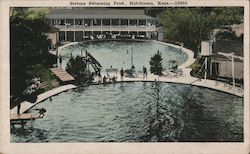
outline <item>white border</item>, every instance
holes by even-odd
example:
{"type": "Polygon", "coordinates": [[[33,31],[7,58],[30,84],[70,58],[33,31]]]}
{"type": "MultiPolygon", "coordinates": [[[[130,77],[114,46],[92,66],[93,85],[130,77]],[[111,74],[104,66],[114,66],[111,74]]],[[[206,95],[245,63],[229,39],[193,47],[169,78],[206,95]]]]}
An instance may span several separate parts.
{"type": "MultiPolygon", "coordinates": [[[[9,6],[16,7],[18,6],[36,7],[69,6],[69,1],[60,0],[54,1],[47,0],[45,1],[38,0],[40,1],[16,0],[10,1],[0,0],[0,17],[1,21],[0,26],[0,39],[1,37],[0,46],[0,75],[0,106],[0,153],[33,153],[31,154],[40,153],[88,153],[117,154],[125,154],[129,153],[142,154],[147,153],[152,154],[175,153],[224,153],[231,154],[250,153],[249,146],[249,1],[247,0],[192,0],[188,0],[188,6],[244,6],[245,10],[244,25],[244,72],[245,70],[244,79],[244,89],[245,93],[244,100],[244,143],[235,143],[229,142],[225,143],[213,142],[174,143],[40,143],[42,144],[34,143],[10,143],[9,114],[9,96],[10,92],[9,77],[9,14],[9,6]]],[[[79,0],[74,0],[74,2],[84,2],[79,0]]],[[[174,0],[168,0],[169,1],[176,1],[174,0]]]]}

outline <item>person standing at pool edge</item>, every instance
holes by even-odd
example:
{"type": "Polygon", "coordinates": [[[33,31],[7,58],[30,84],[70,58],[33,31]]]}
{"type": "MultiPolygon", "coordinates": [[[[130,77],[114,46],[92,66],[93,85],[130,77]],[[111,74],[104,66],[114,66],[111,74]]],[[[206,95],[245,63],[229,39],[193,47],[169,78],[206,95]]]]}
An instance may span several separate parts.
{"type": "Polygon", "coordinates": [[[147,80],[147,69],[144,65],[143,67],[143,79],[146,78],[147,80]]]}
{"type": "Polygon", "coordinates": [[[59,59],[60,67],[62,67],[62,56],[60,54],[59,59]]]}
{"type": "Polygon", "coordinates": [[[123,82],[124,71],[122,67],[120,71],[121,79],[123,82]]]}

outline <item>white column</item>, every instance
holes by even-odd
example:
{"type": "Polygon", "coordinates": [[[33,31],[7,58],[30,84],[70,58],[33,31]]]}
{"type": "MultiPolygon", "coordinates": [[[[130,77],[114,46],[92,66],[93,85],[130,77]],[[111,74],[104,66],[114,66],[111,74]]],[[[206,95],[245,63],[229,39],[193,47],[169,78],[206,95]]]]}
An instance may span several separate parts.
{"type": "Polygon", "coordinates": [[[92,33],[93,35],[93,25],[94,19],[91,20],[91,25],[92,33]]]}
{"type": "Polygon", "coordinates": [[[73,32],[74,39],[74,43],[76,39],[75,36],[75,29],[73,32]]]}
{"type": "MultiPolygon", "coordinates": [[[[209,55],[213,54],[212,53],[212,47],[213,41],[211,39],[209,42],[209,55]]],[[[212,75],[212,59],[210,55],[210,75],[212,75]]]]}
{"type": "Polygon", "coordinates": [[[76,27],[75,18],[74,20],[73,18],[74,30],[76,27]]]}
{"type": "Polygon", "coordinates": [[[127,18],[128,22],[128,33],[130,32],[129,23],[130,25],[130,20],[128,19],[127,18]]]}
{"type": "Polygon", "coordinates": [[[67,41],[67,31],[65,29],[65,41],[67,41]]]}
{"type": "Polygon", "coordinates": [[[102,30],[103,24],[103,19],[101,19],[101,35],[102,33],[102,32],[103,28],[102,30]]]}
{"type": "Polygon", "coordinates": [[[56,32],[56,42],[58,43],[60,41],[59,38],[59,32],[56,32]]]}
{"type": "Polygon", "coordinates": [[[110,20],[110,25],[109,29],[111,29],[109,31],[111,32],[112,20],[111,18],[110,20]]]}

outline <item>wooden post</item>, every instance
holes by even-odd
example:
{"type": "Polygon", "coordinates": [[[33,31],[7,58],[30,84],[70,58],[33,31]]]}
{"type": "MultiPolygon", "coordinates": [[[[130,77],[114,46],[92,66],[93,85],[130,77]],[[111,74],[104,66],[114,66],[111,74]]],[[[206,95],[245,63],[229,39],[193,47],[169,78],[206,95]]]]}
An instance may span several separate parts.
{"type": "Polygon", "coordinates": [[[208,63],[207,59],[207,55],[205,58],[205,77],[204,75],[205,82],[206,84],[207,72],[207,61],[208,63]]]}
{"type": "Polygon", "coordinates": [[[235,92],[235,80],[234,67],[234,56],[230,57],[232,58],[232,72],[233,86],[233,92],[235,92]]]}

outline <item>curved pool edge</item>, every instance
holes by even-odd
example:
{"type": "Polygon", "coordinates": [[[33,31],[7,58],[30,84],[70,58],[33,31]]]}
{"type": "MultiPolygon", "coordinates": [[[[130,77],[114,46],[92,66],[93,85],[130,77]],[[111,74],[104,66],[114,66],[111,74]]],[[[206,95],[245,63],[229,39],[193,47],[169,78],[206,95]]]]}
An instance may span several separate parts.
{"type": "MultiPolygon", "coordinates": [[[[57,87],[55,88],[45,92],[38,95],[37,98],[36,102],[33,103],[26,101],[21,102],[20,113],[20,114],[24,113],[38,104],[43,101],[51,97],[59,94],[60,93],[67,91],[71,89],[77,88],[77,86],[72,84],[67,84],[69,85],[63,85],[59,87],[57,87]]],[[[11,115],[12,113],[16,114],[17,112],[17,106],[16,106],[10,110],[11,115]]]]}
{"type": "MultiPolygon", "coordinates": [[[[187,82],[183,81],[177,82],[169,80],[170,81],[165,81],[160,79],[158,80],[153,79],[149,80],[145,80],[141,79],[141,80],[132,79],[130,80],[118,81],[114,83],[107,83],[107,85],[110,84],[124,83],[135,82],[157,82],[155,81],[163,83],[179,84],[183,84],[187,85],[194,86],[202,88],[205,88],[221,92],[235,96],[243,98],[242,97],[244,96],[239,93],[233,93],[229,91],[226,91],[220,88],[215,88],[210,86],[206,86],[202,84],[191,84],[187,82]]],[[[106,85],[102,83],[92,83],[88,85],[84,85],[83,88],[84,86],[97,85],[106,85]]],[[[79,85],[78,87],[80,87],[79,85]]]]}
{"type": "Polygon", "coordinates": [[[78,42],[71,42],[69,43],[68,43],[64,45],[58,47],[57,52],[58,50],[58,55],[60,55],[62,51],[62,49],[63,49],[69,46],[74,45],[80,43],[78,42]]]}
{"type": "Polygon", "coordinates": [[[173,44],[159,41],[153,40],[151,41],[153,42],[166,45],[169,46],[179,49],[183,52],[187,54],[188,56],[188,57],[187,61],[179,66],[177,67],[180,68],[184,68],[188,67],[193,64],[196,60],[194,57],[194,52],[193,54],[192,50],[185,48],[185,47],[173,44]]]}
{"type": "MultiPolygon", "coordinates": [[[[180,46],[173,44],[159,41],[155,40],[143,40],[137,39],[139,40],[128,40],[131,41],[139,41],[148,42],[152,42],[165,45],[173,47],[179,49],[183,52],[187,54],[188,55],[188,59],[184,63],[177,67],[180,68],[184,68],[188,67],[194,63],[196,59],[194,57],[194,53],[192,52],[193,51],[182,46],[180,46]]],[[[69,43],[58,47],[58,55],[60,55],[62,51],[62,49],[66,48],[66,47],[80,43],[82,42],[71,42],[69,43]]],[[[109,40],[98,40],[82,41],[83,42],[88,42],[105,41],[112,41],[121,40],[119,39],[111,39],[109,40]]]]}

